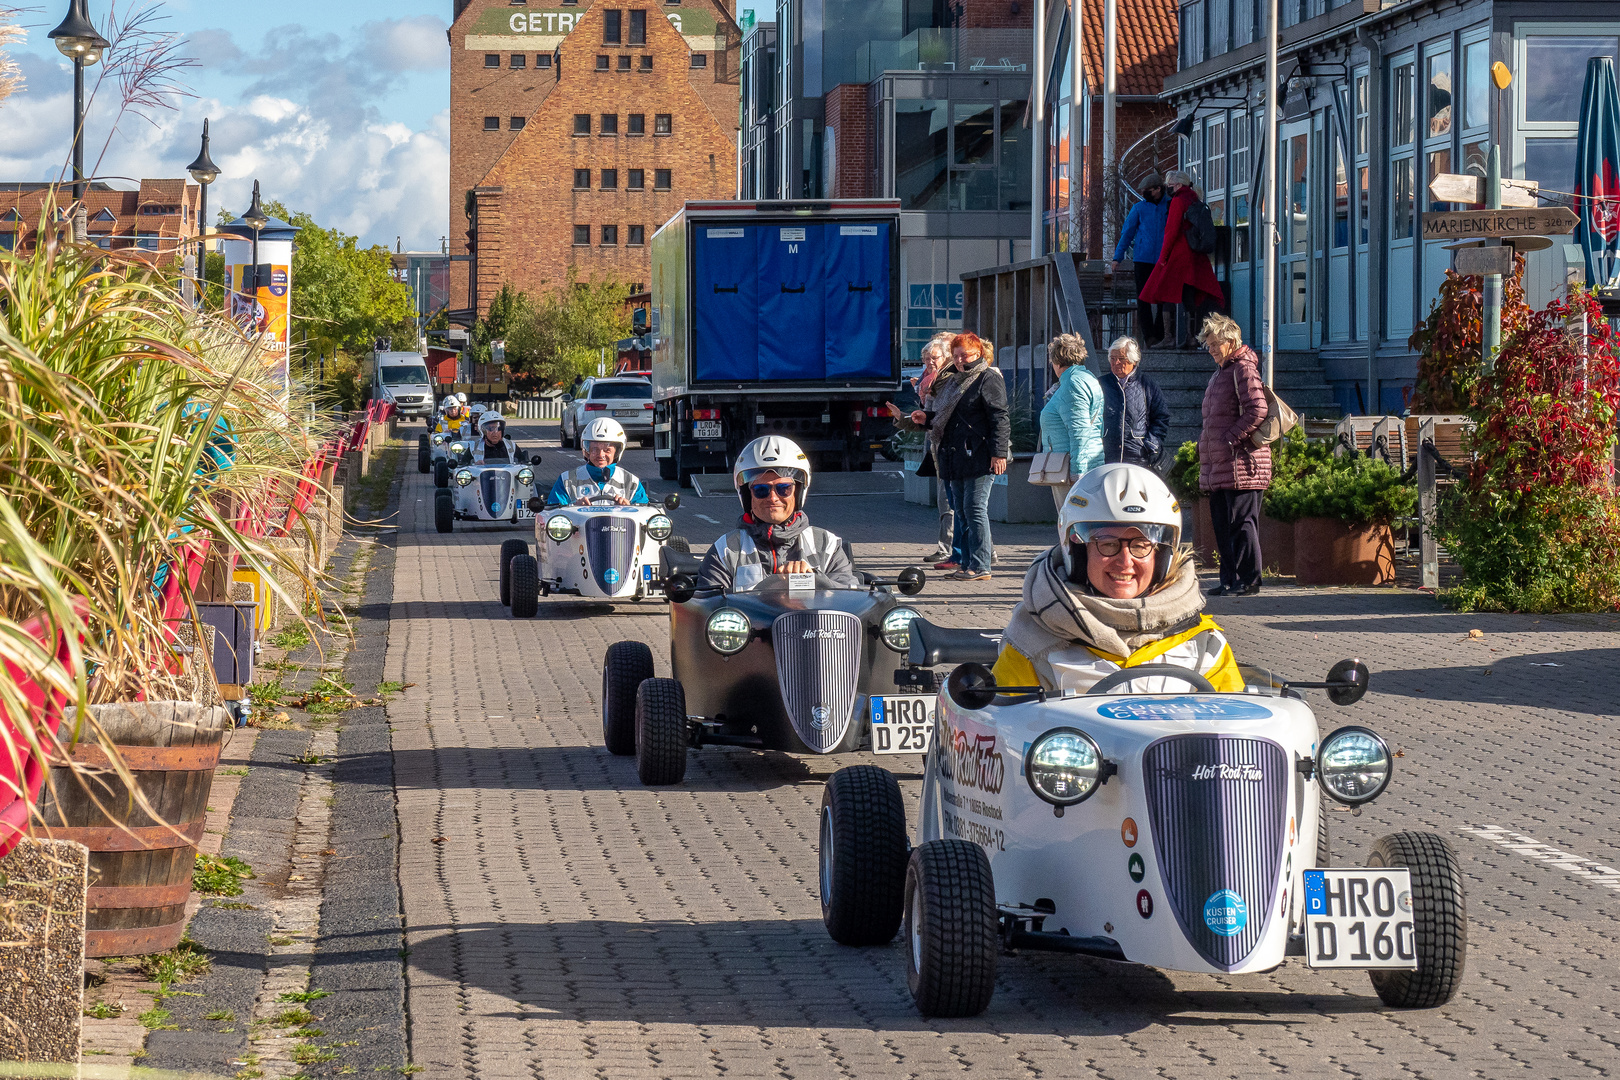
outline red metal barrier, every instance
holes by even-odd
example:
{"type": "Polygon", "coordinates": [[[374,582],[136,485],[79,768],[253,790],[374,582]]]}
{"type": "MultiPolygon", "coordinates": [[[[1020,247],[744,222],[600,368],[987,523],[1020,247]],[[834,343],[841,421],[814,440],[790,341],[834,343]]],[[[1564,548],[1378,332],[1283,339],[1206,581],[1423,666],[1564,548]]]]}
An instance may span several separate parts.
{"type": "MultiPolygon", "coordinates": [[[[26,832],[31,808],[37,800],[46,775],[46,764],[36,758],[22,730],[4,708],[0,707],[0,779],[0,858],[9,853],[26,832]]],[[[4,663],[4,676],[15,685],[28,703],[30,714],[22,719],[44,740],[58,731],[68,698],[64,693],[39,686],[8,661],[4,663]]],[[[66,633],[56,629],[55,661],[66,670],[70,663],[70,643],[66,633]]],[[[23,624],[23,629],[42,645],[46,643],[50,630],[43,619],[37,617],[23,624]]]]}

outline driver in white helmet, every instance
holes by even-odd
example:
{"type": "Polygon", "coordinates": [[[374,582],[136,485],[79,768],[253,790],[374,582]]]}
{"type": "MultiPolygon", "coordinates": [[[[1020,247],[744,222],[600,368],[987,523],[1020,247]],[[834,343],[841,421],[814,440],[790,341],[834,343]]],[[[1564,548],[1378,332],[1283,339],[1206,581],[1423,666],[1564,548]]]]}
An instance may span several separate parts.
{"type": "MultiPolygon", "coordinates": [[[[1060,542],[1037,559],[1024,578],[1022,600],[1014,609],[994,671],[998,686],[1041,686],[1051,693],[1083,693],[1112,672],[1144,664],[1171,664],[1195,670],[1219,692],[1241,692],[1245,683],[1224,632],[1203,610],[1204,603],[1190,549],[1180,547],[1181,513],[1177,500],[1157,474],[1139,465],[1119,463],[1094,468],[1075,481],[1060,512],[1060,542]]],[[[1189,693],[1195,686],[1167,676],[1146,676],[1119,687],[1125,693],[1189,693]]]]}
{"type": "Polygon", "coordinates": [[[837,587],[852,588],[860,585],[844,544],[834,533],[812,526],[803,509],[811,479],[809,461],[797,443],[774,435],[756,439],[744,448],[733,467],[733,479],[743,510],[738,529],[718,538],[706,556],[698,575],[698,587],[741,592],[755,587],[766,575],[813,572],[830,579],[837,587]]]}
{"type": "Polygon", "coordinates": [[[650,500],[640,479],[618,463],[624,452],[627,439],[621,424],[609,417],[598,417],[590,422],[581,433],[581,443],[587,464],[559,475],[547,498],[547,506],[585,504],[646,505],[650,500]]]}
{"type": "Polygon", "coordinates": [[[478,463],[493,464],[504,462],[517,462],[523,460],[516,443],[505,436],[505,420],[499,412],[491,409],[483,412],[478,421],[479,438],[475,444],[474,455],[478,463]]]}

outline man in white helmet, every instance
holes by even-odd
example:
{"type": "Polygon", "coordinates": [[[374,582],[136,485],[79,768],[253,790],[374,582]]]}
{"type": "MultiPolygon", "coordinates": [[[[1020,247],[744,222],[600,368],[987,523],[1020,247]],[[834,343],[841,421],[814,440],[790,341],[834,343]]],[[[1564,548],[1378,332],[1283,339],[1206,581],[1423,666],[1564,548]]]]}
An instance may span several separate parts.
{"type": "Polygon", "coordinates": [[[480,437],[475,444],[474,455],[478,462],[488,464],[526,460],[520,453],[516,443],[505,437],[505,422],[500,413],[494,410],[486,410],[479,416],[478,425],[480,437]]]}
{"type": "Polygon", "coordinates": [[[626,446],[626,436],[621,424],[609,417],[599,417],[588,423],[581,433],[581,444],[587,464],[560,475],[547,497],[547,506],[583,504],[647,505],[650,501],[641,480],[617,463],[626,446]]]}
{"type": "Polygon", "coordinates": [[[439,423],[435,429],[439,432],[458,436],[462,425],[468,418],[469,414],[465,404],[465,394],[449,395],[444,400],[439,423]]]}
{"type": "Polygon", "coordinates": [[[743,510],[738,529],[719,537],[705,558],[698,576],[699,587],[741,592],[755,587],[766,575],[813,572],[829,578],[837,587],[852,588],[860,584],[843,543],[834,533],[812,526],[803,509],[811,479],[809,461],[797,443],[775,436],[764,436],[745,446],[733,467],[733,479],[743,510]]]}
{"type": "MultiPolygon", "coordinates": [[[[1221,692],[1239,692],[1245,683],[1223,632],[1203,610],[1204,603],[1190,549],[1180,547],[1181,515],[1177,500],[1156,473],[1139,465],[1116,463],[1095,468],[1080,477],[1069,491],[1060,514],[1060,543],[1037,559],[1025,577],[1021,602],[1014,609],[994,671],[998,685],[1041,686],[1051,692],[1081,693],[1114,671],[1147,663],[1179,665],[1196,671],[1221,692]]],[[[1120,687],[1123,693],[1189,693],[1194,688],[1174,678],[1149,676],[1120,687]]]]}

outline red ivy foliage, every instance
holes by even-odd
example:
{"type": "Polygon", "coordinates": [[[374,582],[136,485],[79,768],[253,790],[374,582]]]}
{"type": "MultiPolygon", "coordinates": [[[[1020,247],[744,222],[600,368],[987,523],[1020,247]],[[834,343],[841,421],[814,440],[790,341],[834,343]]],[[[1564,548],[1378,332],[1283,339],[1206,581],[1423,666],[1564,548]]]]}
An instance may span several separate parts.
{"type": "Polygon", "coordinates": [[[1501,492],[1533,493],[1559,489],[1570,493],[1608,490],[1613,470],[1612,452],[1616,415],[1620,405],[1620,363],[1616,360],[1617,335],[1603,316],[1599,303],[1589,293],[1574,291],[1568,298],[1527,314],[1521,326],[1506,335],[1492,375],[1482,375],[1474,385],[1472,413],[1480,423],[1473,443],[1478,456],[1472,485],[1501,492]]]}
{"type": "MultiPolygon", "coordinates": [[[[1462,276],[1449,269],[1429,315],[1409,338],[1408,346],[1420,353],[1418,375],[1411,406],[1412,413],[1455,414],[1468,411],[1473,385],[1480,373],[1481,330],[1483,309],[1482,276],[1462,276]]],[[[1503,278],[1502,340],[1521,332],[1533,310],[1524,300],[1523,278],[1525,255],[1515,254],[1514,274],[1503,278]]]]}

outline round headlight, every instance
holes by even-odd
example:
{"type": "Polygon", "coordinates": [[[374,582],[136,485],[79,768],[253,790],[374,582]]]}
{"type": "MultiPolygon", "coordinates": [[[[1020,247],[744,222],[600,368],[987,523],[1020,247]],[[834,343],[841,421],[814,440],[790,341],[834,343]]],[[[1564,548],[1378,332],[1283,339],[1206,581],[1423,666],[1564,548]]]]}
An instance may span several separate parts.
{"type": "Polygon", "coordinates": [[[534,480],[534,474],[532,469],[524,468],[517,473],[517,480],[519,484],[527,486],[532,484],[534,480]]]}
{"type": "Polygon", "coordinates": [[[1077,729],[1059,728],[1046,733],[1032,744],[1025,758],[1025,772],[1029,785],[1038,797],[1057,806],[1067,806],[1080,803],[1094,793],[1103,778],[1104,762],[1100,749],[1092,738],[1077,729]]]}
{"type": "Polygon", "coordinates": [[[450,448],[451,452],[458,455],[466,453],[467,449],[464,443],[458,441],[452,444],[450,448]]]}
{"type": "Polygon", "coordinates": [[[438,446],[445,443],[447,437],[441,433],[436,433],[431,436],[432,445],[438,446]]]}
{"type": "Polygon", "coordinates": [[[672,523],[670,518],[662,514],[657,514],[648,520],[646,527],[648,535],[653,539],[661,542],[669,538],[672,532],[672,523]]]}
{"type": "Polygon", "coordinates": [[[547,535],[554,541],[560,543],[565,541],[572,535],[574,528],[572,521],[566,516],[559,514],[549,519],[546,528],[547,535]]]}
{"type": "Polygon", "coordinates": [[[1357,805],[1371,801],[1385,789],[1392,775],[1392,760],[1387,745],[1382,738],[1370,730],[1359,726],[1349,726],[1336,730],[1323,741],[1317,755],[1317,777],[1325,792],[1339,803],[1357,805]]]}
{"type": "Polygon", "coordinates": [[[747,645],[750,635],[750,622],[742,612],[728,608],[722,608],[709,617],[706,629],[708,643],[715,651],[728,656],[739,652],[747,645]]]}
{"type": "Polygon", "coordinates": [[[458,485],[464,487],[472,483],[474,479],[474,473],[469,469],[461,469],[455,475],[455,480],[458,485]]]}
{"type": "Polygon", "coordinates": [[[885,615],[880,626],[881,637],[885,644],[894,651],[903,653],[909,650],[911,638],[909,627],[911,623],[918,616],[914,610],[899,606],[885,615]]]}

